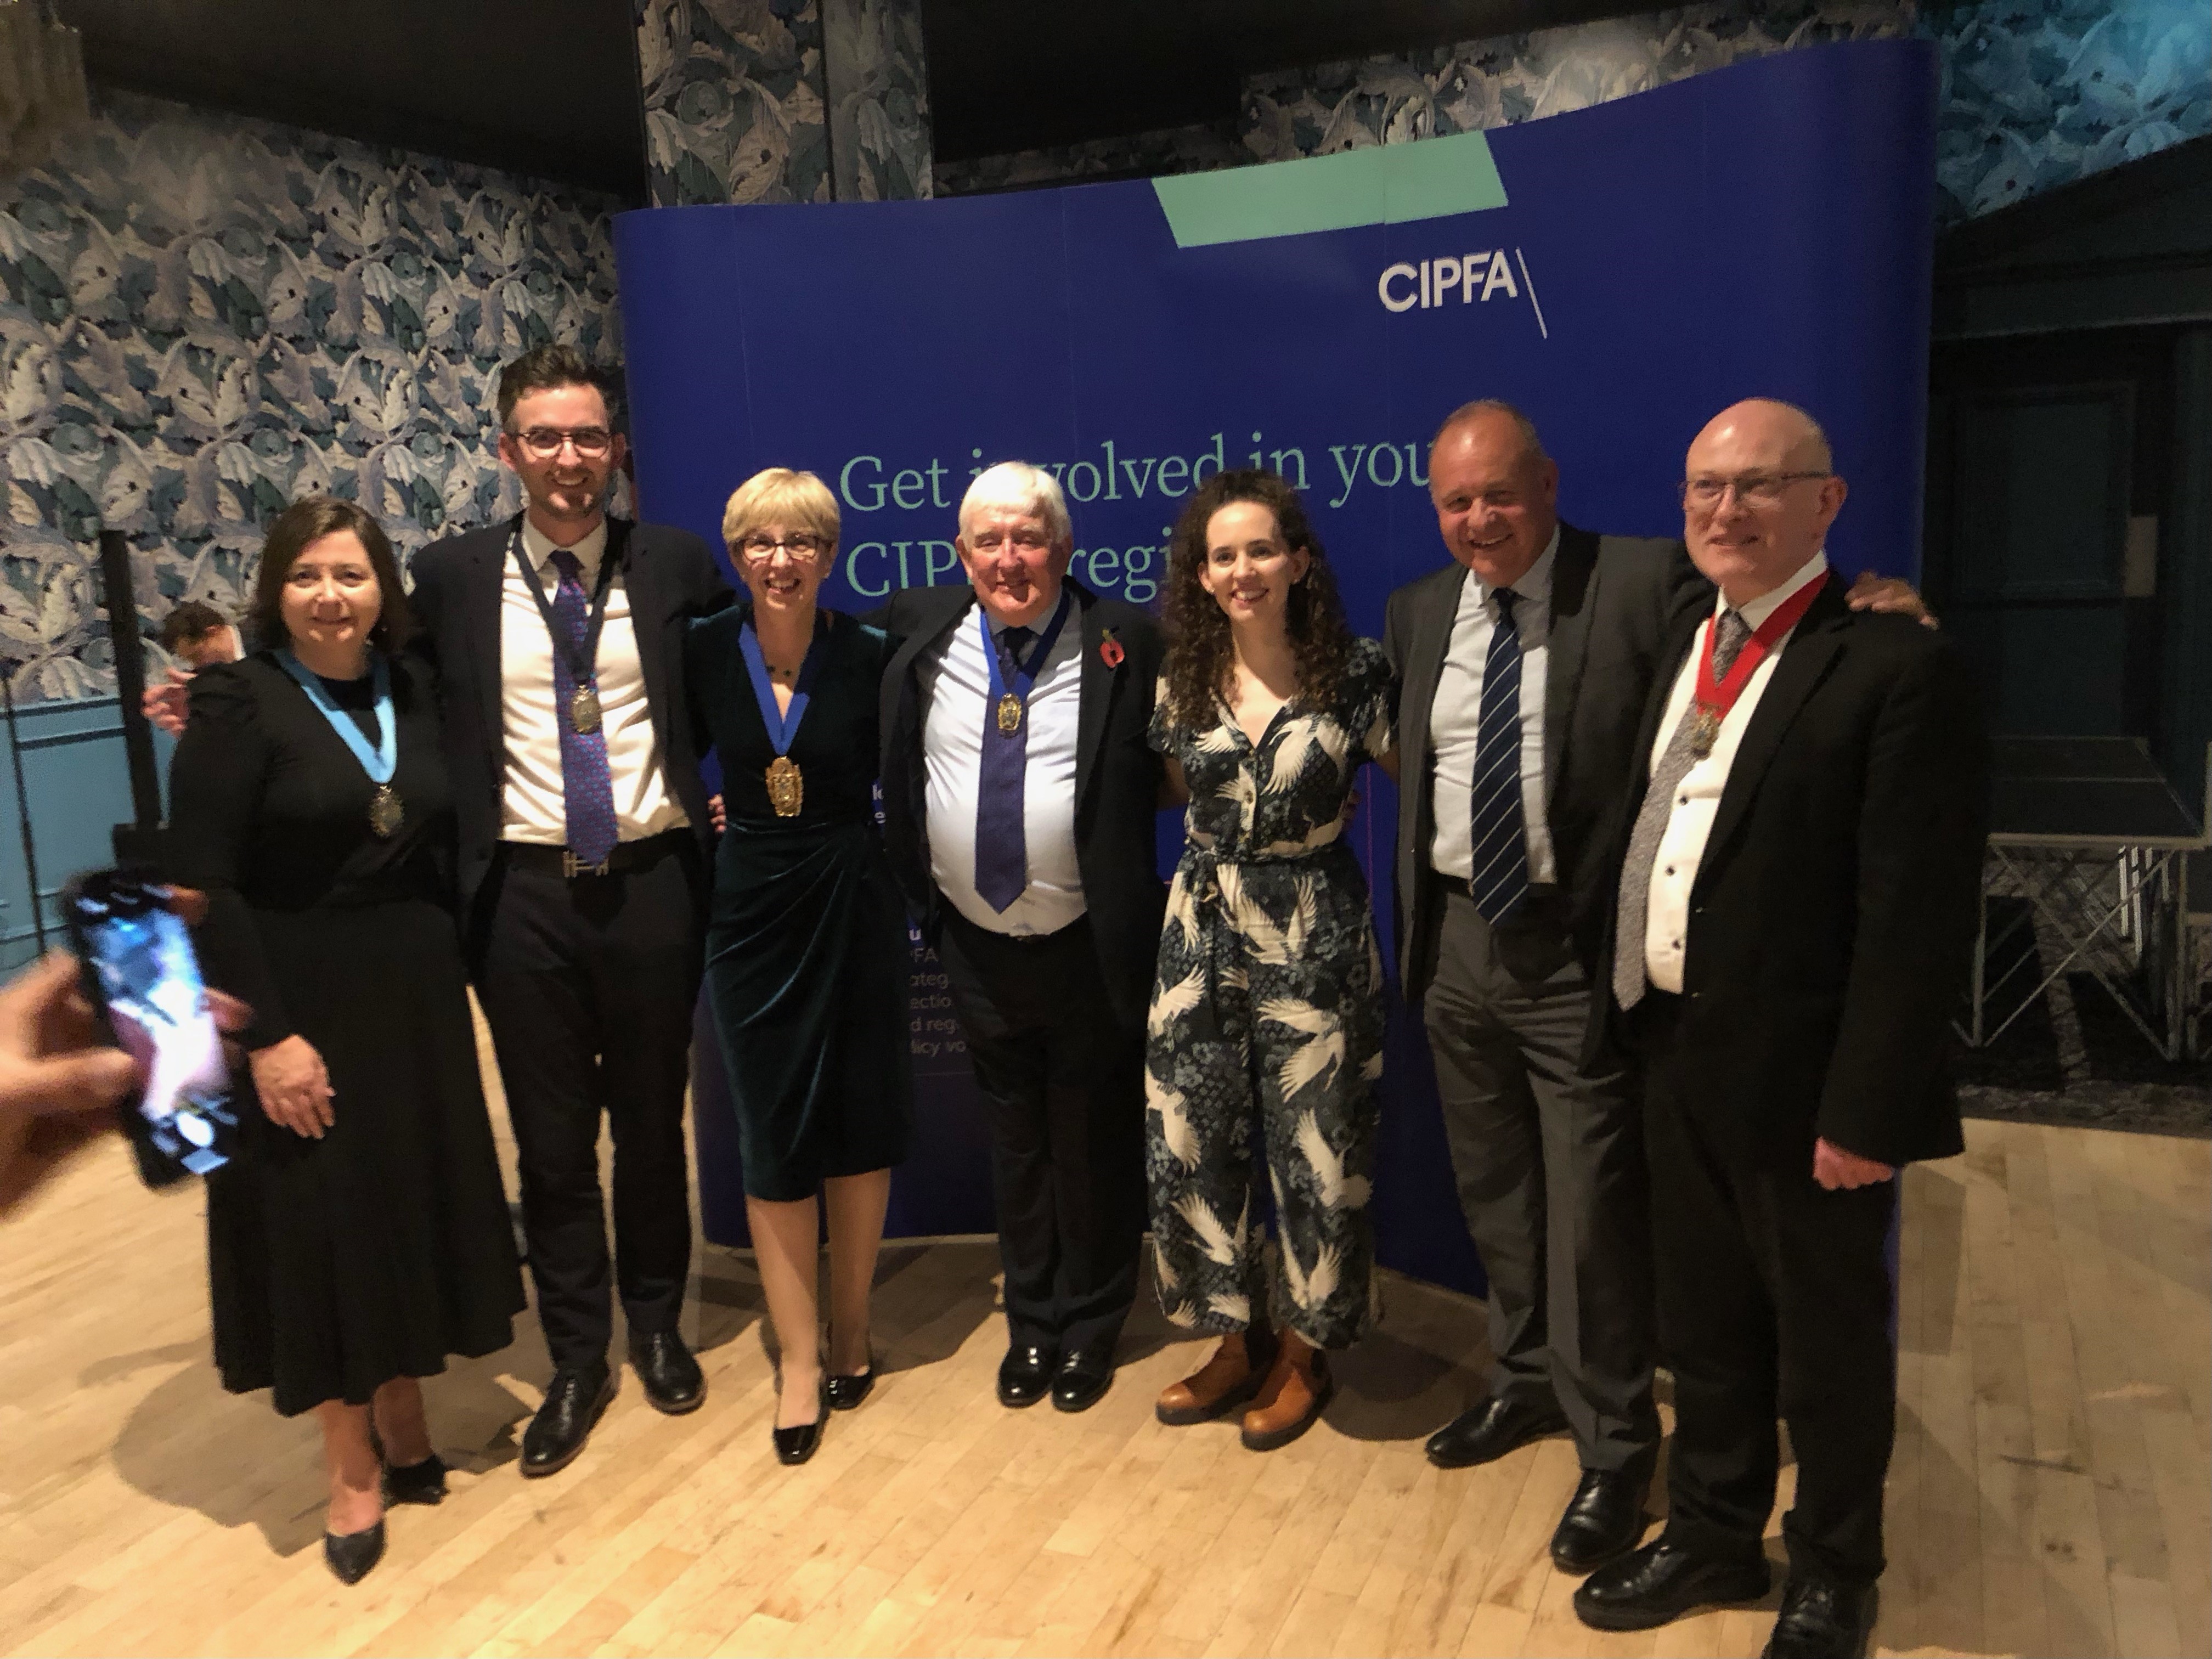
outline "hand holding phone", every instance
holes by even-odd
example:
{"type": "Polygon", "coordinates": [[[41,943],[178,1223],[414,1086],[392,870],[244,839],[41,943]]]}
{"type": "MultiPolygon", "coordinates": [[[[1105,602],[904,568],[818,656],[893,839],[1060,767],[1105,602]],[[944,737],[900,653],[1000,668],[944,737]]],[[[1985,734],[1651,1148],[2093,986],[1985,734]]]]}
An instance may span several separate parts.
{"type": "Polygon", "coordinates": [[[116,1121],[112,1109],[138,1081],[140,1070],[130,1056],[107,1045],[92,1010],[78,993],[78,964],[58,951],[33,964],[0,990],[0,1214],[12,1207],[77,1151],[112,1130],[116,1121]]]}
{"type": "Polygon", "coordinates": [[[140,1065],[144,1083],[122,1118],[143,1180],[155,1188],[222,1167],[231,1157],[237,1130],[222,1039],[184,919],[173,908],[167,890],[128,871],[91,872],[71,879],[64,891],[64,915],[82,963],[84,988],[120,1047],[140,1065]]]}

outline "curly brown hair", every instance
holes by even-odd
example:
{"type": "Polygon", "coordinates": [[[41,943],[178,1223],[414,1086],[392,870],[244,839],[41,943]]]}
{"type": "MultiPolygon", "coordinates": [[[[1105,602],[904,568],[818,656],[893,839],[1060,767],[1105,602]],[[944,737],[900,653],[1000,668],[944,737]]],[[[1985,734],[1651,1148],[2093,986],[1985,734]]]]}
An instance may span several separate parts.
{"type": "Polygon", "coordinates": [[[1249,501],[1271,511],[1285,544],[1310,554],[1308,569],[1290,590],[1285,619],[1297,665],[1300,703],[1308,708],[1324,707],[1334,698],[1348,660],[1352,638],[1330,566],[1294,488],[1273,471],[1241,469],[1218,472],[1197,489],[1182,513],[1171,538],[1164,618],[1168,642],[1164,670],[1170,720],[1193,728],[1211,723],[1215,698],[1226,690],[1231,665],[1231,628],[1226,615],[1200,580],[1207,556],[1207,529],[1214,514],[1230,504],[1249,501]]]}

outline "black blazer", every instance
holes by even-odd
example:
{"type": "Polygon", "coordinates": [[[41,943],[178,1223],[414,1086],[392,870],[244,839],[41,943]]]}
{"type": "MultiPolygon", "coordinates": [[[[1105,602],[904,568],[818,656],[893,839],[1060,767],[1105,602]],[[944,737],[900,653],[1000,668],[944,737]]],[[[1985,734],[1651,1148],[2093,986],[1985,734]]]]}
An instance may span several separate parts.
{"type": "MultiPolygon", "coordinates": [[[[1979,694],[1959,653],[1942,636],[1904,617],[1850,611],[1833,580],[1815,600],[1779,657],[1735,757],[1692,890],[1686,946],[1683,1036],[1698,1066],[1691,1109],[1747,1159],[1808,1168],[1814,1137],[1893,1165],[1957,1153],[1964,1146],[1949,1067],[1953,1016],[1967,982],[1986,835],[1989,754],[1979,694]]],[[[1648,786],[1650,753],[1674,678],[1696,639],[1695,622],[1676,630],[1637,738],[1634,799],[1648,786]]],[[[1599,984],[1609,983],[1614,944],[1609,923],[1599,984]]],[[[1616,868],[1634,815],[1627,814],[1613,854],[1616,868]]]]}
{"type": "MultiPolygon", "coordinates": [[[[1114,1013],[1122,1023],[1141,1024],[1146,1017],[1164,917],[1165,888],[1158,873],[1156,826],[1163,766],[1147,738],[1164,643],[1157,623],[1147,613],[1119,599],[1097,595],[1070,579],[1081,614],[1082,662],[1079,698],[1075,839],[1088,915],[1114,1013]],[[1101,652],[1109,629],[1122,650],[1120,664],[1109,667],[1101,652]]],[[[906,588],[873,616],[891,635],[891,654],[883,683],[880,720],[886,845],[899,885],[923,935],[934,945],[942,929],[943,900],[934,884],[927,830],[924,717],[917,663],[973,611],[974,591],[965,584],[906,588]]]]}
{"type": "MultiPolygon", "coordinates": [[[[1562,523],[1553,566],[1545,690],[1545,815],[1578,953],[1587,968],[1595,963],[1609,907],[1611,830],[1632,771],[1631,746],[1662,656],[1678,622],[1709,612],[1715,595],[1679,540],[1599,536],[1562,523]]],[[[1468,570],[1455,562],[1394,592],[1387,605],[1384,648],[1401,683],[1398,730],[1401,770],[1394,904],[1401,984],[1409,1002],[1417,1002],[1425,986],[1425,943],[1439,912],[1428,859],[1434,826],[1430,722],[1434,698],[1468,570]]]]}
{"type": "MultiPolygon", "coordinates": [[[[436,669],[443,741],[459,816],[458,872],[464,915],[473,923],[501,834],[505,754],[501,692],[501,618],[503,583],[515,520],[428,544],[412,561],[411,605],[422,629],[415,648],[436,669]]],[[[684,621],[727,604],[731,592],[707,544],[687,530],[609,518],[606,556],[620,560],[653,727],[668,784],[706,849],[712,829],[684,690],[681,650],[684,621]]]]}

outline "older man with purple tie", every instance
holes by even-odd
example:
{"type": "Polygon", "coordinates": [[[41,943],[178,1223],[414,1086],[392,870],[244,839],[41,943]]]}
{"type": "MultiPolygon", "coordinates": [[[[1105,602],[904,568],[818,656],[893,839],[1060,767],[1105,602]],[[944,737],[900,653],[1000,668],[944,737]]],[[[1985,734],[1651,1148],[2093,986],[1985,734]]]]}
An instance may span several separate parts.
{"type": "Polygon", "coordinates": [[[894,645],[883,689],[883,782],[887,847],[911,911],[945,963],[955,1009],[993,1124],[993,1169],[1010,1344],[996,1385],[1004,1406],[1087,1409],[1111,1386],[1115,1344],[1135,1297],[1144,1218],[1142,1069],[1146,1012],[1166,898],[1154,852],[1160,763],[1145,740],[1162,647],[1156,623],[1143,611],[1066,580],[1073,541],[1063,493],[1049,472],[1011,461],[981,471],[961,503],[957,547],[969,584],[896,592],[884,616],[894,645]]]}

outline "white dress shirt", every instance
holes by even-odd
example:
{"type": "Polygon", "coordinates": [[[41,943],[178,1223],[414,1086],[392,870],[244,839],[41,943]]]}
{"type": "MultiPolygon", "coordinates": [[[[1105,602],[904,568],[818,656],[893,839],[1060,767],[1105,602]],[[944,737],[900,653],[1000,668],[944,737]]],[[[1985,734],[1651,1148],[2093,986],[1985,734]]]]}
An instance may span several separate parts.
{"type": "MultiPolygon", "coordinates": [[[[1023,803],[1028,884],[1023,895],[1004,912],[996,911],[975,890],[975,859],[984,725],[991,676],[974,605],[963,613],[942,647],[924,655],[920,682],[925,702],[926,811],[933,880],[945,896],[965,919],[988,931],[1016,936],[1046,935],[1067,927],[1085,914],[1074,830],[1082,646],[1081,605],[1072,601],[1063,626],[1028,698],[1023,803]]],[[[1048,611],[1036,629],[1050,625],[1048,611]]],[[[994,639],[1003,629],[992,623],[994,639]]]]}
{"type": "MultiPolygon", "coordinates": [[[[1495,590],[1470,574],[1464,585],[1431,708],[1429,740],[1435,757],[1432,791],[1434,827],[1430,858],[1437,872],[1464,881],[1472,878],[1471,792],[1480,733],[1480,712],[1486,659],[1499,615],[1495,590]]],[[[1528,880],[1533,885],[1556,882],[1557,872],[1546,815],[1544,761],[1546,681],[1552,580],[1560,533],[1556,527],[1544,551],[1510,590],[1517,596],[1513,617],[1522,653],[1520,690],[1521,770],[1528,880]]]]}
{"type": "MultiPolygon", "coordinates": [[[[1660,842],[1649,887],[1644,945],[1646,972],[1652,987],[1678,995],[1683,989],[1691,893],[1735,754],[1782,653],[1794,634],[1794,626],[1774,642],[1723,719],[1710,754],[1692,765],[1677,790],[1660,842]]],[[[1676,677],[1648,760],[1655,772],[1694,694],[1694,682],[1703,650],[1701,633],[1676,677]]],[[[1755,632],[1784,602],[1828,568],[1823,550],[1776,589],[1738,608],[1745,623],[1755,632]]],[[[1724,600],[1716,603],[1715,621],[1726,608],[1724,600]]]]}
{"type": "MultiPolygon", "coordinates": [[[[501,709],[506,758],[502,796],[502,839],[562,847],[568,842],[559,733],[567,712],[555,707],[553,641],[512,550],[503,556],[501,623],[501,709]]],[[[615,574],[597,651],[597,682],[620,840],[631,842],[689,824],[687,817],[667,785],[629,615],[624,575],[615,574]]],[[[556,544],[526,519],[522,544],[551,602],[560,575],[550,564],[556,544]]],[[[594,592],[608,531],[605,520],[573,547],[587,597],[594,592]]]]}

